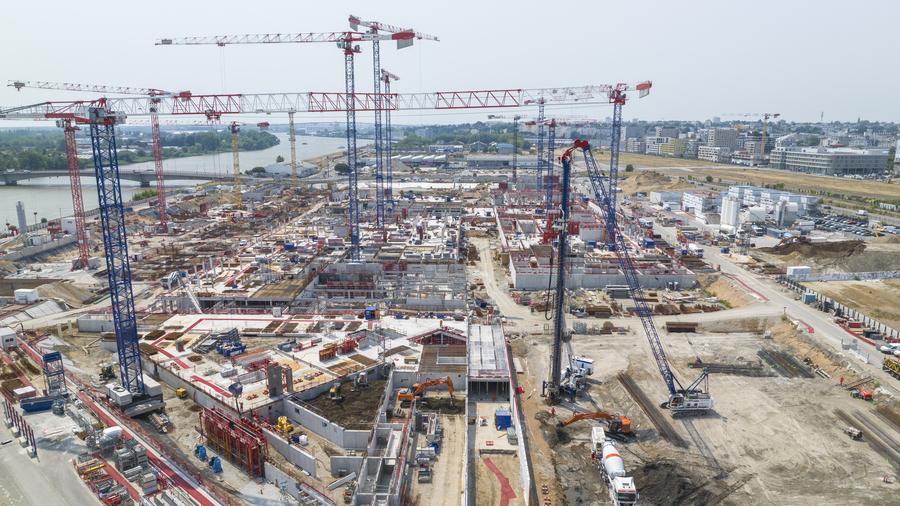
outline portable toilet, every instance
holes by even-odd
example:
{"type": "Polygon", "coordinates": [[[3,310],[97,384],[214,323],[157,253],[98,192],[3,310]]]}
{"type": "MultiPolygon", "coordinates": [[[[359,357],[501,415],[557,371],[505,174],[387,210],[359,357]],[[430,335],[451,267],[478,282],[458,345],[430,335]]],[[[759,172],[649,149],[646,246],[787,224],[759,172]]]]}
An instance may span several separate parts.
{"type": "Polygon", "coordinates": [[[512,426],[511,417],[511,412],[508,410],[495,410],[495,428],[498,430],[504,430],[512,426]]]}
{"type": "Polygon", "coordinates": [[[368,320],[374,320],[378,318],[378,312],[377,308],[373,306],[370,306],[365,308],[365,319],[368,320]]]}

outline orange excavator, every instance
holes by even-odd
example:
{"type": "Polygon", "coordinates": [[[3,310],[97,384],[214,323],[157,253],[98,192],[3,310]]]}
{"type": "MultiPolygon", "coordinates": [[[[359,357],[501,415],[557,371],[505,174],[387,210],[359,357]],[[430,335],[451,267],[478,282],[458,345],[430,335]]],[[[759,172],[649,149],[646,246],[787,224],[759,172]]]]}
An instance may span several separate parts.
{"type": "Polygon", "coordinates": [[[783,238],[776,246],[776,247],[796,242],[799,243],[811,243],[812,241],[808,237],[804,237],[796,235],[792,235],[783,238]]]}
{"type": "Polygon", "coordinates": [[[605,412],[595,412],[593,413],[578,413],[566,420],[558,422],[558,427],[564,427],[581,420],[604,419],[607,425],[605,429],[608,436],[624,441],[628,437],[634,437],[635,435],[631,430],[630,421],[627,417],[618,415],[611,415],[605,412]]]}
{"type": "Polygon", "coordinates": [[[451,378],[448,377],[444,379],[438,379],[426,381],[420,384],[415,384],[410,388],[403,388],[399,390],[397,394],[396,404],[398,407],[402,401],[411,401],[414,397],[418,399],[420,394],[428,387],[437,385],[446,384],[448,388],[451,398],[453,398],[453,390],[451,378]]]}

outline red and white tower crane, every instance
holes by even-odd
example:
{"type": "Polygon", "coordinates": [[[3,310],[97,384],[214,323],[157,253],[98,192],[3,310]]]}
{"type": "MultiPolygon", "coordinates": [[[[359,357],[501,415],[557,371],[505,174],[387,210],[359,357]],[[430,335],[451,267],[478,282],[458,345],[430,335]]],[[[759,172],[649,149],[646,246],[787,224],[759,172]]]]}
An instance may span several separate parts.
{"type": "MultiPolygon", "coordinates": [[[[177,39],[159,39],[155,45],[205,45],[214,44],[222,47],[229,44],[255,44],[333,42],[343,51],[345,64],[345,102],[352,105],[355,101],[354,54],[361,52],[356,42],[362,42],[386,40],[396,40],[400,49],[411,46],[417,36],[414,31],[408,30],[389,34],[346,32],[247,35],[231,36],[193,37],[177,39]]],[[[350,256],[351,261],[360,261],[359,230],[358,182],[356,143],[356,107],[346,107],[348,144],[350,232],[351,241],[350,256]]],[[[374,94],[376,112],[383,108],[380,94],[374,94]]]]}
{"type": "MultiPolygon", "coordinates": [[[[168,232],[165,188],[161,152],[158,112],[159,97],[167,96],[172,97],[179,97],[190,96],[190,92],[181,92],[175,93],[152,88],[120,87],[101,85],[91,85],[68,83],[61,83],[38,81],[10,81],[8,85],[17,89],[29,88],[97,93],[104,94],[141,95],[149,97],[149,107],[154,159],[154,165],[157,190],[159,219],[158,230],[164,233],[168,232]]],[[[76,229],[81,222],[82,229],[80,234],[84,235],[83,224],[84,220],[82,204],[81,211],[75,210],[76,229]]],[[[80,183],[72,180],[73,199],[74,203],[76,188],[80,190],[80,183]]],[[[77,199],[82,200],[79,190],[77,199]]],[[[71,127],[63,126],[64,130],[71,127]]]]}
{"type": "MultiPolygon", "coordinates": [[[[376,102],[374,128],[376,169],[375,174],[376,192],[376,228],[383,231],[385,224],[385,186],[383,136],[381,119],[382,103],[381,84],[382,78],[380,60],[380,46],[379,39],[373,39],[374,98],[376,102]]],[[[364,21],[357,17],[350,14],[349,21],[352,29],[357,32],[360,26],[368,28],[367,34],[410,32],[410,30],[400,28],[375,21],[364,21]]],[[[415,32],[415,39],[439,41],[438,38],[430,35],[415,32]]],[[[408,45],[412,44],[411,38],[408,45]]]]}

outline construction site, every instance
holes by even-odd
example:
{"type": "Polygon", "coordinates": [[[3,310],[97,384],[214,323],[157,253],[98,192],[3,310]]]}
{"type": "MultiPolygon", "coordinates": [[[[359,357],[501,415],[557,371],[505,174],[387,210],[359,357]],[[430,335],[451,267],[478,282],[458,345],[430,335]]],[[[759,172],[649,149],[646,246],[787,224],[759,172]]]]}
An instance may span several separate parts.
{"type": "MultiPolygon", "coordinates": [[[[90,129],[101,207],[98,221],[85,220],[76,155],[68,151],[77,236],[69,249],[29,248],[23,242],[6,241],[0,261],[0,376],[9,446],[0,450],[49,488],[109,505],[266,505],[278,502],[309,505],[719,505],[897,503],[900,456],[900,341],[896,274],[898,240],[822,241],[729,234],[704,226],[695,215],[647,198],[650,190],[683,193],[692,185],[651,172],[620,179],[618,161],[623,106],[650,93],[651,82],[570,88],[469,92],[464,108],[532,107],[537,118],[514,118],[538,127],[536,166],[503,165],[471,176],[451,176],[392,151],[391,111],[446,109],[446,99],[389,93],[396,76],[375,65],[375,93],[355,93],[352,65],[360,44],[400,40],[400,47],[438,38],[350,16],[352,30],[332,35],[346,60],[346,92],[240,97],[239,102],[150,90],[135,90],[136,98],[52,102],[0,111],[0,117],[27,120],[56,119],[70,141],[78,124],[90,129]],[[242,128],[267,128],[269,124],[231,122],[235,182],[230,190],[166,188],[159,150],[159,116],[193,113],[212,121],[251,112],[286,115],[294,154],[294,113],[322,111],[346,113],[347,149],[309,162],[320,170],[298,177],[295,155],[290,178],[256,181],[243,177],[237,140],[242,128]],[[123,205],[115,149],[116,126],[146,115],[154,125],[157,199],[129,207],[123,205]],[[556,139],[556,128],[576,121],[544,109],[568,96],[612,106],[612,142],[603,154],[587,141],[556,139]],[[374,144],[357,147],[356,116],[375,116],[374,144]],[[361,159],[374,159],[374,178],[360,180],[361,159]],[[325,177],[339,162],[349,166],[347,175],[325,177]]],[[[160,39],[160,45],[292,42],[288,39],[160,39]]],[[[15,472],[0,487],[21,490],[15,472]]]]}

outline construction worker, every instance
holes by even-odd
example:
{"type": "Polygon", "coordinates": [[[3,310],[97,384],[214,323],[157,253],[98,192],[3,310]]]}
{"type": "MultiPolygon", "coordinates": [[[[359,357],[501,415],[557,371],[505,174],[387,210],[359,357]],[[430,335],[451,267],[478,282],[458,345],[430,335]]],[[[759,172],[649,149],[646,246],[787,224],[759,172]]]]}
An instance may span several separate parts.
{"type": "Polygon", "coordinates": [[[555,408],[553,407],[551,407],[551,415],[555,416],[555,408]]]}
{"type": "Polygon", "coordinates": [[[842,386],[844,381],[844,377],[840,377],[840,386],[842,386]]]}
{"type": "Polygon", "coordinates": [[[596,452],[594,451],[592,451],[591,454],[591,461],[593,462],[595,460],[596,456],[596,452]]]}

